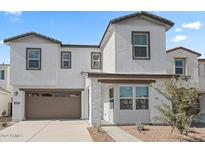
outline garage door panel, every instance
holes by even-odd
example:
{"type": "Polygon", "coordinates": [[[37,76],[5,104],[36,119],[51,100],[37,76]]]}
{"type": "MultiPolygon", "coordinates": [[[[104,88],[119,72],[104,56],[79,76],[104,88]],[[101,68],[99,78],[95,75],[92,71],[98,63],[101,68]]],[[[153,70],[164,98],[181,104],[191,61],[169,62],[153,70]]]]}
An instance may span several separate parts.
{"type": "Polygon", "coordinates": [[[70,97],[69,98],[70,94],[65,97],[51,97],[43,96],[40,94],[36,96],[32,96],[29,92],[27,95],[26,102],[26,118],[31,119],[79,119],[81,114],[81,98],[78,93],[78,95],[72,94],[74,96],[70,97]]]}

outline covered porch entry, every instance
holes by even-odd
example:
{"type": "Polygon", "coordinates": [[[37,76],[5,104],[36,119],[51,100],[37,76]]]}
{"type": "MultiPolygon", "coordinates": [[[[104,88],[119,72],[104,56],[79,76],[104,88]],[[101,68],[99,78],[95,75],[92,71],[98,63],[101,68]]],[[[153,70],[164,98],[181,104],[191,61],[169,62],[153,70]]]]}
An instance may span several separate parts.
{"type": "Polygon", "coordinates": [[[102,119],[112,124],[135,124],[139,122],[144,123],[152,123],[156,112],[153,106],[155,103],[156,97],[160,97],[160,99],[165,99],[150,86],[159,82],[163,82],[165,79],[173,77],[173,75],[163,74],[122,74],[100,73],[84,73],[86,82],[86,86],[85,90],[86,90],[88,94],[89,114],[89,120],[92,125],[100,125],[102,119]]]}

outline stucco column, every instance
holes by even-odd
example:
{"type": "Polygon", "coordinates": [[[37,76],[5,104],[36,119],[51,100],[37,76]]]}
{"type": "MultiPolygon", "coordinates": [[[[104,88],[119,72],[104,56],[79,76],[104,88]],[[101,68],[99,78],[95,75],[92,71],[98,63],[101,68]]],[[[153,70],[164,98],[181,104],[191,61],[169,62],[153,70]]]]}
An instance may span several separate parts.
{"type": "Polygon", "coordinates": [[[101,124],[101,116],[102,104],[101,87],[101,83],[98,82],[97,79],[91,79],[90,90],[90,122],[92,126],[97,126],[101,124]]]}
{"type": "Polygon", "coordinates": [[[20,121],[25,119],[25,93],[24,91],[20,91],[19,89],[14,87],[12,93],[13,100],[12,104],[13,102],[12,107],[12,120],[15,121],[20,121]]]}

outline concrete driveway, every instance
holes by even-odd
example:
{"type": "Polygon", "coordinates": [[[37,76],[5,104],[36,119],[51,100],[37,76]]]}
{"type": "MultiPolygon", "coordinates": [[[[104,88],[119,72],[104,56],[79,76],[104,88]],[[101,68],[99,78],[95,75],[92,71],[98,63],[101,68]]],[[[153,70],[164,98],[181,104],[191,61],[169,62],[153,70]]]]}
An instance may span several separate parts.
{"type": "Polygon", "coordinates": [[[87,121],[79,120],[68,121],[54,120],[47,120],[45,121],[22,121],[0,131],[0,142],[45,142],[59,142],[88,142],[93,141],[87,130],[87,127],[91,127],[87,121]]]}

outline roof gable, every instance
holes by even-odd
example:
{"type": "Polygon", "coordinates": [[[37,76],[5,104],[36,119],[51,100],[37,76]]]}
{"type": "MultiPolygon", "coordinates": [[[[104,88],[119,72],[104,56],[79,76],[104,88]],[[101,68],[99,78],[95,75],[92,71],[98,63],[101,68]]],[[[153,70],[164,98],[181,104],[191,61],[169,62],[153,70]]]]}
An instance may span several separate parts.
{"type": "Polygon", "coordinates": [[[27,32],[29,33],[25,33],[20,35],[16,35],[16,36],[5,39],[4,38],[4,43],[10,42],[13,41],[27,37],[31,36],[35,36],[41,38],[41,39],[45,39],[46,40],[54,43],[61,44],[61,41],[55,39],[41,34],[34,32],[27,32]]]}
{"type": "Polygon", "coordinates": [[[187,48],[183,47],[175,47],[177,48],[173,48],[166,51],[166,53],[172,52],[180,49],[191,53],[194,54],[199,55],[197,56],[201,56],[201,54],[197,52],[187,48]]]}
{"type": "Polygon", "coordinates": [[[115,24],[125,20],[130,19],[134,17],[143,17],[147,19],[147,20],[149,19],[153,21],[155,21],[162,24],[163,25],[165,25],[167,30],[169,30],[173,25],[174,27],[174,22],[173,22],[170,20],[163,18],[159,16],[155,15],[154,14],[143,11],[139,12],[127,15],[117,18],[114,19],[110,21],[106,29],[100,42],[100,46],[99,44],[100,47],[104,39],[106,34],[108,31],[109,27],[113,24],[115,24]]]}
{"type": "Polygon", "coordinates": [[[170,20],[168,20],[159,16],[155,15],[154,14],[143,11],[139,12],[127,15],[117,18],[114,19],[109,22],[112,23],[117,23],[122,21],[125,20],[135,17],[143,17],[143,16],[151,19],[163,24],[167,25],[171,27],[174,25],[174,24],[175,23],[170,20]]]}

